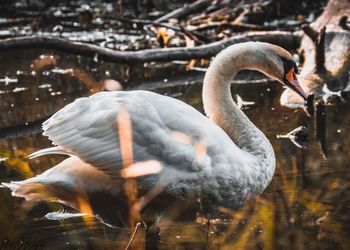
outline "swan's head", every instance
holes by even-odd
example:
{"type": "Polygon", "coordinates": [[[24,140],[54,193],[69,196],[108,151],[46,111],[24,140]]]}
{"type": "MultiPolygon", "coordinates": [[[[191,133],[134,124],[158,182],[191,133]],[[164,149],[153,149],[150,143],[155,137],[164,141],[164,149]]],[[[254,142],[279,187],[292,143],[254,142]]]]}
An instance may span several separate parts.
{"type": "Polygon", "coordinates": [[[298,94],[305,100],[307,99],[307,96],[301,87],[296,76],[298,72],[298,68],[292,56],[289,52],[282,48],[278,46],[266,43],[262,43],[258,42],[257,44],[260,48],[259,49],[264,62],[259,70],[268,76],[278,81],[294,91],[298,94]]]}

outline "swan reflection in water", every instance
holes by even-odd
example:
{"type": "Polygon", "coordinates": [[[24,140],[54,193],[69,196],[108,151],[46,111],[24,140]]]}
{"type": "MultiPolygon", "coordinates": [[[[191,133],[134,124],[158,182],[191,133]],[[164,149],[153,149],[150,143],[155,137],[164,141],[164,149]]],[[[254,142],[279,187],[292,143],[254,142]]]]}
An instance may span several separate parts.
{"type": "Polygon", "coordinates": [[[34,201],[40,200],[58,202],[69,206],[85,214],[92,215],[108,225],[117,225],[122,222],[128,223],[127,214],[135,221],[144,220],[149,211],[155,211],[154,216],[160,215],[169,209],[173,209],[176,200],[176,211],[186,210],[186,215],[194,214],[200,209],[205,215],[215,217],[218,212],[214,209],[220,206],[230,209],[238,209],[247,197],[261,194],[271,181],[275,170],[275,157],[273,149],[268,139],[247,117],[237,106],[231,97],[230,86],[232,78],[242,69],[256,70],[289,87],[306,100],[306,96],[296,79],[297,68],[290,53],[275,45],[259,42],[247,42],[230,46],[217,55],[206,72],[203,85],[203,100],[206,117],[192,107],[178,100],[147,91],[135,91],[101,92],[88,97],[80,98],[57,112],[43,124],[44,135],[49,137],[55,146],[37,151],[29,156],[33,158],[48,154],[66,154],[68,158],[52,168],[37,176],[23,181],[15,181],[3,184],[12,190],[13,195],[34,201]]]}

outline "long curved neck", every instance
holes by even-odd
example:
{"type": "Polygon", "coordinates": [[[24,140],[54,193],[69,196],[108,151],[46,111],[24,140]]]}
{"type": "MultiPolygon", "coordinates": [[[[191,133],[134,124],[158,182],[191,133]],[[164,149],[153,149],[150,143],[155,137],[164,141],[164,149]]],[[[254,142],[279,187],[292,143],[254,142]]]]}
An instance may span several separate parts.
{"type": "Polygon", "coordinates": [[[203,97],[204,109],[208,117],[221,127],[235,143],[238,147],[256,157],[261,163],[261,171],[265,171],[267,167],[274,170],[275,160],[274,153],[271,144],[265,136],[247,117],[238,107],[232,98],[230,89],[231,81],[238,71],[245,69],[264,71],[264,65],[266,65],[266,56],[258,50],[257,46],[252,46],[253,43],[246,44],[232,46],[226,49],[218,55],[214,59],[205,76],[203,88],[203,97]]]}

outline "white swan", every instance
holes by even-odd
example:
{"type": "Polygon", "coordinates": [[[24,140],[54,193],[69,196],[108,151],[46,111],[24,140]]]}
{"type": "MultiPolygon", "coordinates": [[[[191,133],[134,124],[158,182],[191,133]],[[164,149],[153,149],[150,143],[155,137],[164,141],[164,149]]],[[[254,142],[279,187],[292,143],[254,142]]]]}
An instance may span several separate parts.
{"type": "Polygon", "coordinates": [[[297,82],[295,74],[297,69],[291,55],[283,49],[271,44],[259,42],[247,42],[228,47],[218,54],[211,64],[204,78],[203,93],[204,109],[209,119],[190,106],[178,100],[147,91],[113,92],[101,92],[88,97],[80,98],[60,110],[43,124],[44,133],[57,147],[41,150],[31,155],[34,157],[50,153],[63,153],[71,156],[56,166],[33,178],[17,182],[3,183],[12,190],[14,195],[24,197],[29,200],[35,199],[54,200],[64,203],[81,210],[74,198],[82,189],[87,195],[108,192],[118,194],[121,180],[120,175],[123,162],[120,146],[120,135],[118,131],[118,116],[123,110],[127,110],[132,126],[132,140],[133,162],[142,162],[154,159],[162,164],[161,172],[137,178],[139,189],[146,191],[157,185],[161,185],[164,196],[189,199],[200,197],[203,203],[212,203],[232,208],[238,208],[247,196],[261,194],[273,177],[275,166],[275,158],[273,149],[269,141],[236,105],[232,99],[230,89],[230,82],[237,72],[244,69],[257,70],[293,89],[305,99],[306,96],[297,82]],[[187,142],[174,135],[188,135],[193,143],[187,142]],[[198,157],[198,145],[202,146],[202,154],[198,157]]]}

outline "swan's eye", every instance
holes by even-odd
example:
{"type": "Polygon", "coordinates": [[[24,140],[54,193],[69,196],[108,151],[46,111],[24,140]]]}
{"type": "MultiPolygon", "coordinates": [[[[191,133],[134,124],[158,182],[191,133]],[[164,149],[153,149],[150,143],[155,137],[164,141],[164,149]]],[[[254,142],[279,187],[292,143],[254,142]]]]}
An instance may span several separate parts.
{"type": "Polygon", "coordinates": [[[293,67],[294,69],[294,71],[297,75],[299,71],[297,66],[296,65],[295,63],[293,67]]]}
{"type": "Polygon", "coordinates": [[[296,75],[298,72],[299,71],[297,66],[295,62],[289,59],[287,59],[283,57],[281,57],[282,63],[283,61],[283,66],[285,74],[287,74],[291,71],[295,73],[296,75]]]}

